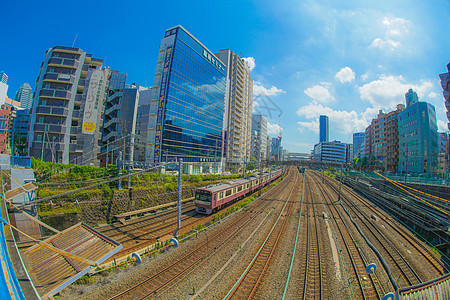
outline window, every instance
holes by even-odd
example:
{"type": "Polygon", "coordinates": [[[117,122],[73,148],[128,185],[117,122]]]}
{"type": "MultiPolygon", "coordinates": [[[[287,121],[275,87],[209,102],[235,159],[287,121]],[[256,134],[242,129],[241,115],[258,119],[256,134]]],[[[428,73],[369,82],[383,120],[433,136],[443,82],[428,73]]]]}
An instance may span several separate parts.
{"type": "Polygon", "coordinates": [[[49,68],[49,73],[54,73],[54,69],[52,67],[50,70],[49,68]]]}
{"type": "Polygon", "coordinates": [[[45,89],[50,89],[50,84],[46,84],[45,87],[45,89]]]}
{"type": "Polygon", "coordinates": [[[232,189],[230,189],[226,191],[225,194],[226,197],[231,195],[232,191],[232,189]]]}
{"type": "Polygon", "coordinates": [[[41,142],[42,140],[42,135],[38,135],[37,137],[37,141],[41,142]]]}
{"type": "Polygon", "coordinates": [[[44,118],[42,117],[39,118],[39,123],[43,123],[44,122],[44,118]]]}
{"type": "Polygon", "coordinates": [[[242,185],[238,187],[237,190],[238,192],[242,191],[243,186],[242,185]]]}

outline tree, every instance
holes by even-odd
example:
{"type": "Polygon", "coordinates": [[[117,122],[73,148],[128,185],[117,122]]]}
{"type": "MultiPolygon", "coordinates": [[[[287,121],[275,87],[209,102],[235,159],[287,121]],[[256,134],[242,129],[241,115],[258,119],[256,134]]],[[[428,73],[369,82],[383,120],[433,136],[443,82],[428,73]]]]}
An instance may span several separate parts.
{"type": "Polygon", "coordinates": [[[22,137],[14,136],[13,145],[13,155],[23,156],[27,155],[28,150],[26,146],[26,137],[22,137]]]}

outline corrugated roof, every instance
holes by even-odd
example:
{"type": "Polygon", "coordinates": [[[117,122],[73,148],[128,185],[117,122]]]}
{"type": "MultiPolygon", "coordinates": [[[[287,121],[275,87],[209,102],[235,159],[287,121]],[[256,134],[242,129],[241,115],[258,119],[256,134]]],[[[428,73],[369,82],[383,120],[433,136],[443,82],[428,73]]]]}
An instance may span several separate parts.
{"type": "MultiPolygon", "coordinates": [[[[95,267],[76,259],[67,257],[53,251],[38,244],[26,250],[23,254],[23,258],[35,286],[41,296],[53,295],[69,285],[95,267]]],[[[93,261],[99,264],[114,254],[122,248],[121,244],[116,242],[101,234],[85,224],[80,223],[69,228],[56,235],[51,237],[44,241],[48,244],[77,256],[93,261]]]]}

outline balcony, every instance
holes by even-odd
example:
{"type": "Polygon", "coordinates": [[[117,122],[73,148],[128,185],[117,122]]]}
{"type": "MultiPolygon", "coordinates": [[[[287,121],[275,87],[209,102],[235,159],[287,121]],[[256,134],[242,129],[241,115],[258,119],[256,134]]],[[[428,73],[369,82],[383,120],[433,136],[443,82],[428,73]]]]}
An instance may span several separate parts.
{"type": "Polygon", "coordinates": [[[58,116],[62,116],[67,117],[68,115],[68,109],[63,107],[51,106],[47,106],[39,105],[36,109],[36,114],[49,115],[58,116]]]}
{"type": "Polygon", "coordinates": [[[77,152],[77,150],[80,151],[82,150],[81,147],[76,144],[69,144],[69,152],[77,152]]]}
{"type": "Polygon", "coordinates": [[[63,99],[67,100],[71,98],[71,94],[69,91],[61,90],[43,89],[41,89],[39,95],[40,96],[51,98],[54,98],[63,99]]]}
{"type": "Polygon", "coordinates": [[[55,46],[54,48],[53,46],[52,52],[58,52],[74,54],[80,54],[82,53],[81,49],[71,47],[59,46],[55,46]]]}
{"type": "Polygon", "coordinates": [[[50,133],[61,134],[65,134],[66,132],[66,126],[64,125],[55,124],[47,123],[36,123],[34,127],[34,131],[39,132],[44,132],[46,129],[47,127],[47,132],[50,133]]]}
{"type": "Polygon", "coordinates": [[[80,113],[80,111],[78,110],[74,110],[72,113],[72,118],[77,119],[79,119],[80,113]]]}
{"type": "Polygon", "coordinates": [[[78,127],[72,126],[70,129],[70,135],[77,135],[78,133],[78,127]]]}
{"type": "Polygon", "coordinates": [[[77,94],[75,97],[75,104],[77,104],[81,105],[82,98],[82,94],[77,94]]]}

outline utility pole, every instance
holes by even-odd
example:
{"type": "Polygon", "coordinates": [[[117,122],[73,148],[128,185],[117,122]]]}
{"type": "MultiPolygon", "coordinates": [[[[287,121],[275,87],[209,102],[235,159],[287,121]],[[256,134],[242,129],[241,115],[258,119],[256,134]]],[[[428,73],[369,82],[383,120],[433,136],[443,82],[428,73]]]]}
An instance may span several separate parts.
{"type": "MultiPolygon", "coordinates": [[[[119,155],[117,160],[117,164],[119,173],[119,178],[121,177],[122,173],[122,151],[119,151],[119,155]]],[[[118,184],[118,189],[121,190],[122,188],[122,183],[121,179],[119,179],[118,184]]]]}
{"type": "Polygon", "coordinates": [[[181,158],[179,158],[178,175],[178,189],[177,208],[177,227],[174,233],[174,237],[178,238],[178,231],[181,227],[181,206],[182,186],[182,165],[183,159],[181,158]]]}

